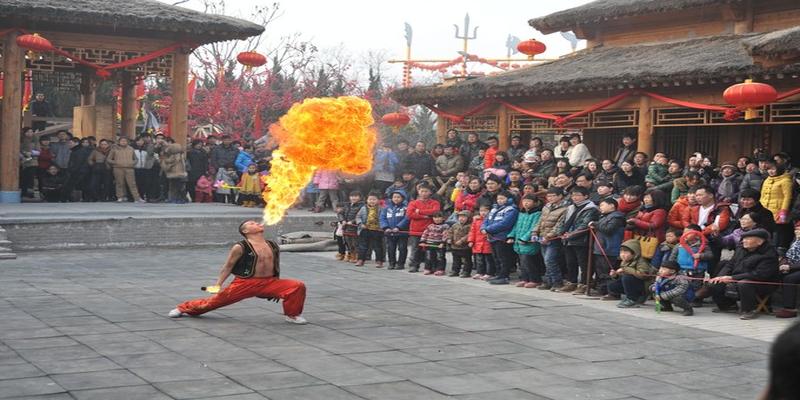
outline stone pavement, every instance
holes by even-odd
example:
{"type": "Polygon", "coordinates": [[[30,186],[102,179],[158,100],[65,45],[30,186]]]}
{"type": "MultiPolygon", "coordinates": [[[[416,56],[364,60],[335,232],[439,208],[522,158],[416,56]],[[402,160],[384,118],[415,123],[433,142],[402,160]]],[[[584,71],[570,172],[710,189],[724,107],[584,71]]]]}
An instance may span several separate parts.
{"type": "MultiPolygon", "coordinates": [[[[178,301],[202,295],[198,287],[212,282],[225,255],[221,248],[184,250],[149,249],[26,253],[17,260],[0,264],[0,399],[181,399],[272,400],[417,399],[754,399],[765,383],[768,342],[738,335],[687,326],[676,316],[642,309],[625,312],[573,296],[506,287],[497,288],[469,280],[431,277],[334,262],[325,254],[286,254],[282,259],[284,276],[304,279],[310,291],[305,314],[312,324],[301,327],[284,323],[277,304],[254,298],[199,318],[170,319],[164,316],[178,301]]],[[[733,324],[734,319],[719,315],[715,323],[733,324]]]]}

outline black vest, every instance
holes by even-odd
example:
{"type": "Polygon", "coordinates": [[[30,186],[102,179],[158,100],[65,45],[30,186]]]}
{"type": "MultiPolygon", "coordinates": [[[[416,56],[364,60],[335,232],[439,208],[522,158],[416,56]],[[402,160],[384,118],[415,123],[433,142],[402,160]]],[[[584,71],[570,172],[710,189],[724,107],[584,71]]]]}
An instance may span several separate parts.
{"type": "MultiPolygon", "coordinates": [[[[247,240],[243,240],[237,243],[243,248],[243,254],[236,262],[232,270],[232,274],[241,278],[251,278],[254,274],[258,260],[258,256],[250,244],[247,240]]],[[[273,251],[273,263],[274,277],[278,279],[280,274],[279,261],[279,246],[273,241],[268,240],[266,241],[273,251]]]]}

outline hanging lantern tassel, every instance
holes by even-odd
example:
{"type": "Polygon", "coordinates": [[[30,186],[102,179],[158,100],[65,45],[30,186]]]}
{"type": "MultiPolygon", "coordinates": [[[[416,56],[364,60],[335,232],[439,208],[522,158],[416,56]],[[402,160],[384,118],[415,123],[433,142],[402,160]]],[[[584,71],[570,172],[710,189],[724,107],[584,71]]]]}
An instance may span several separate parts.
{"type": "Polygon", "coordinates": [[[241,64],[245,66],[245,71],[250,72],[253,67],[259,67],[267,63],[266,56],[254,51],[245,51],[247,52],[242,52],[237,55],[237,61],[241,64]]]}
{"type": "Polygon", "coordinates": [[[747,120],[759,117],[758,109],[777,100],[777,92],[775,88],[767,84],[754,82],[750,79],[746,79],[744,83],[736,84],[729,87],[724,91],[723,96],[726,102],[735,106],[739,109],[745,110],[745,119],[747,120]]]}

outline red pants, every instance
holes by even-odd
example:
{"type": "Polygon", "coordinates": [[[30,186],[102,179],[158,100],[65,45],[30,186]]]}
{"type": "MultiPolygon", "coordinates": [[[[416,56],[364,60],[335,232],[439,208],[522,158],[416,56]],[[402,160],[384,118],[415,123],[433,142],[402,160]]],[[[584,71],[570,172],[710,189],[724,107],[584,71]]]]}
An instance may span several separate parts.
{"type": "Polygon", "coordinates": [[[210,193],[209,193],[197,191],[195,193],[195,202],[198,203],[208,203],[212,202],[212,197],[210,193]]]}
{"type": "Polygon", "coordinates": [[[236,277],[231,284],[212,297],[200,299],[191,300],[178,305],[178,310],[184,313],[195,316],[253,297],[266,298],[278,298],[283,300],[284,315],[292,317],[302,314],[306,292],[305,284],[298,280],[271,278],[249,278],[245,279],[236,277]]]}

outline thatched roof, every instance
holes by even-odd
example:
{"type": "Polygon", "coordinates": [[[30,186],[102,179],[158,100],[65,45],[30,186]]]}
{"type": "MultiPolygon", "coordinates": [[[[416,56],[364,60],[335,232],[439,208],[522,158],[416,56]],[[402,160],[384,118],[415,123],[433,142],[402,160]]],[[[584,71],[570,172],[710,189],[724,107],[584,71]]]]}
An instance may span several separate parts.
{"type": "Polygon", "coordinates": [[[529,24],[545,34],[558,31],[569,31],[581,25],[639,15],[660,13],[695,8],[714,6],[725,3],[739,3],[744,0],[598,0],[581,6],[553,13],[546,16],[529,20],[529,24]]]}
{"type": "Polygon", "coordinates": [[[778,70],[767,71],[754,62],[742,41],[754,39],[764,34],[706,37],[696,39],[621,47],[601,47],[585,50],[552,62],[503,73],[498,75],[466,80],[450,86],[430,86],[399,89],[392,93],[392,98],[405,105],[428,103],[468,101],[472,99],[497,97],[548,95],[599,90],[601,91],[669,85],[704,84],[741,79],[751,76],[759,78],[766,73],[795,73],[800,71],[800,64],[790,64],[778,70]]]}
{"type": "Polygon", "coordinates": [[[156,0],[0,0],[0,25],[11,27],[18,27],[30,30],[60,30],[80,32],[102,32],[113,35],[123,35],[143,37],[190,38],[196,41],[205,42],[245,38],[261,34],[265,30],[262,26],[236,18],[204,13],[166,4],[156,0]]]}
{"type": "Polygon", "coordinates": [[[800,26],[776,31],[745,40],[745,45],[754,56],[778,57],[784,55],[790,55],[795,56],[800,54],[800,26]]]}

